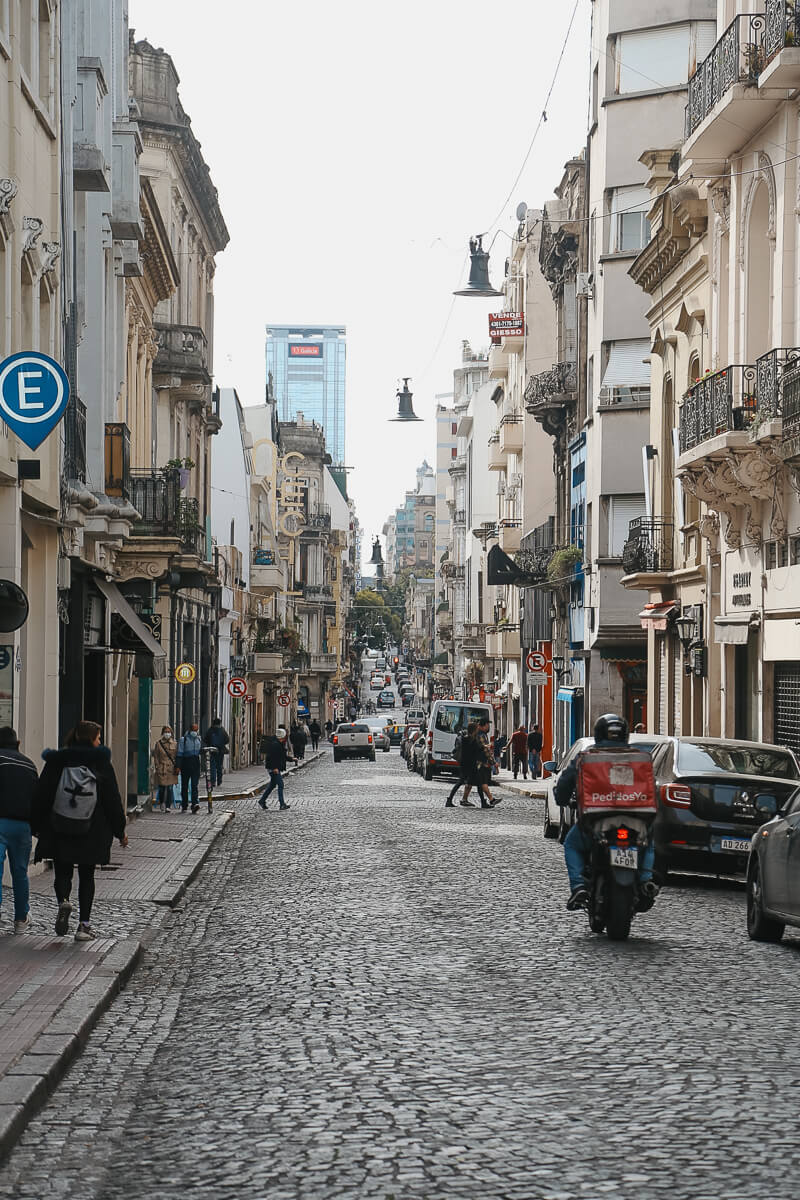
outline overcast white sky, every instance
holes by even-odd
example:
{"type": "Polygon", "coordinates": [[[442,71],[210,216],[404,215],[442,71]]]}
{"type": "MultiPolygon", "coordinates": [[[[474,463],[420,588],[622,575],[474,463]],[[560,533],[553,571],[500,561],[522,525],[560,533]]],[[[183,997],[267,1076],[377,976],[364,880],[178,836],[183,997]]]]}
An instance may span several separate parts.
{"type": "MultiPolygon", "coordinates": [[[[343,323],[348,327],[347,465],[367,548],[389,513],[400,503],[421,459],[435,460],[434,395],[450,392],[464,337],[477,349],[488,342],[486,317],[498,301],[458,298],[442,336],[471,235],[487,229],[501,210],[500,226],[511,235],[518,202],[537,208],[551,195],[565,161],[585,144],[591,0],[582,0],[543,127],[521,180],[503,207],[537,123],[572,11],[572,0],[541,0],[504,7],[470,0],[407,0],[401,8],[369,0],[242,1],[238,0],[130,0],[130,23],[136,34],[170,51],[181,80],[180,95],[210,167],[232,241],[216,263],[215,376],[221,386],[235,386],[245,407],[264,402],[264,326],[271,322],[343,323]],[[426,422],[405,427],[387,423],[396,411],[395,391],[401,375],[411,375],[415,410],[426,422]]],[[[490,271],[499,286],[510,240],[502,233],[495,241],[490,271]]]]}

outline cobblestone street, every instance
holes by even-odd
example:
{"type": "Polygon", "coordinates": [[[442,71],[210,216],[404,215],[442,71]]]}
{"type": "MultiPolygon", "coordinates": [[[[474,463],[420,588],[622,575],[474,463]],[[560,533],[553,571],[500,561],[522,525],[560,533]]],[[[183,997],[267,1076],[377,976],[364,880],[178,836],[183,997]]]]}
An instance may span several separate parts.
{"type": "Polygon", "coordinates": [[[426,784],[392,751],[371,763],[322,760],[286,783],[291,812],[261,811],[253,799],[227,801],[237,814],[176,911],[166,913],[137,972],[90,1037],[90,1042],[2,1168],[1,1197],[61,1196],[95,1200],[255,1198],[321,1200],[334,1197],[568,1199],[575,1197],[789,1198],[798,1192],[788,1155],[800,1100],[795,1048],[798,938],[772,948],[747,941],[742,890],[699,883],[666,889],[652,912],[636,920],[629,944],[614,944],[588,933],[584,916],[565,912],[566,883],[560,846],[541,837],[541,801],[508,794],[494,811],[443,808],[445,782],[426,784]]]}

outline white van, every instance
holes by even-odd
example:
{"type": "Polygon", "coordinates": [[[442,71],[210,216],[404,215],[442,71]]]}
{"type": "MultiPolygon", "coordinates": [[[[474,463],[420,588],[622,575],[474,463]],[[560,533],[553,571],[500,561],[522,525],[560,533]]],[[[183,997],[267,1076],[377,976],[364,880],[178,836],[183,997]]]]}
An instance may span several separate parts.
{"type": "Polygon", "coordinates": [[[493,712],[490,703],[478,703],[448,700],[438,700],[433,703],[428,720],[423,768],[424,777],[428,782],[437,774],[443,771],[457,773],[459,768],[453,754],[457,735],[465,731],[470,723],[488,717],[490,724],[489,735],[492,742],[494,735],[493,712]]]}

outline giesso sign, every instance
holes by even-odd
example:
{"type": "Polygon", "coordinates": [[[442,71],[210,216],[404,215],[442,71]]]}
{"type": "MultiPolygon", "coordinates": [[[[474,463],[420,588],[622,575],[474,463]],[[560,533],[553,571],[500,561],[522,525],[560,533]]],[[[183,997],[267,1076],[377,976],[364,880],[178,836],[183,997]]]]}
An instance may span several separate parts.
{"type": "Polygon", "coordinates": [[[318,358],[322,356],[322,345],[319,343],[310,343],[306,344],[294,343],[289,343],[289,357],[295,358],[308,357],[318,358]]]}

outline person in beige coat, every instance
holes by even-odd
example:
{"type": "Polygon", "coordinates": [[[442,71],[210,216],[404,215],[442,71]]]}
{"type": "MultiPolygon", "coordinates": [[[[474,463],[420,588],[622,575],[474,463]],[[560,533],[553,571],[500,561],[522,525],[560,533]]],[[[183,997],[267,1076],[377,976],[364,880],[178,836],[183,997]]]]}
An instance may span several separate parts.
{"type": "Polygon", "coordinates": [[[174,737],[171,727],[163,726],[160,739],[156,742],[152,752],[153,770],[157,789],[156,800],[156,807],[165,813],[173,807],[173,786],[177,784],[179,779],[179,771],[177,763],[178,744],[174,737]]]}

